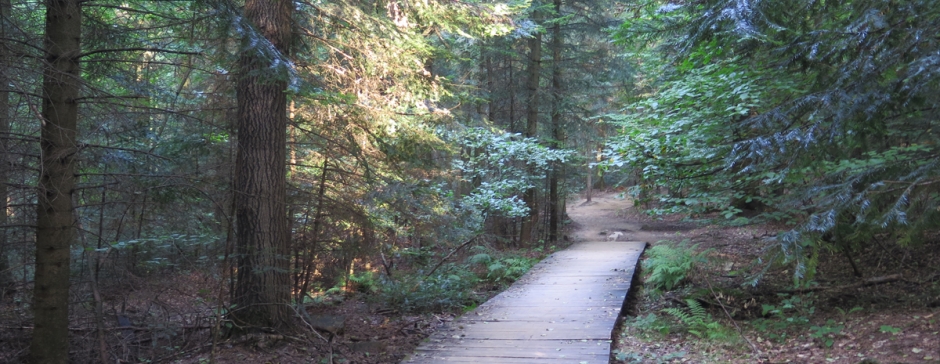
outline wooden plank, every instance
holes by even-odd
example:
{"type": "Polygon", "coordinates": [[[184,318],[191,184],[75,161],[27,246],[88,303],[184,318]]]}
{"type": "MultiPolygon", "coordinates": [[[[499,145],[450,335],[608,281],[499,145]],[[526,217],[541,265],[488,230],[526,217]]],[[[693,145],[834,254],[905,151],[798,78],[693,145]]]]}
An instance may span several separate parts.
{"type": "Polygon", "coordinates": [[[538,264],[511,287],[471,312],[445,325],[421,345],[413,356],[402,363],[576,363],[607,363],[609,359],[611,333],[630,285],[637,260],[646,243],[630,242],[592,242],[578,244],[565,251],[556,253],[538,264]]]}
{"type": "Polygon", "coordinates": [[[587,347],[565,347],[557,348],[547,347],[541,350],[537,348],[533,349],[522,347],[504,348],[494,347],[490,348],[484,347],[458,347],[440,350],[430,349],[420,349],[402,363],[473,362],[469,359],[484,363],[578,363],[585,361],[592,363],[608,363],[610,352],[610,343],[587,347]]]}
{"type": "Polygon", "coordinates": [[[595,311],[573,312],[562,312],[565,308],[555,308],[560,312],[552,316],[547,316],[540,312],[531,312],[511,314],[510,312],[494,312],[472,317],[461,317],[454,322],[474,321],[507,322],[528,322],[532,321],[539,322],[548,322],[583,321],[596,320],[614,321],[619,315],[619,310],[595,311]]]}
{"type": "Polygon", "coordinates": [[[592,309],[619,308],[622,306],[624,296],[618,297],[599,297],[597,300],[592,297],[578,297],[562,299],[549,299],[541,300],[536,297],[514,297],[494,298],[491,304],[486,307],[530,307],[536,309],[540,307],[548,308],[557,307],[565,308],[570,307],[572,311],[588,310],[592,309]]]}
{"type": "Polygon", "coordinates": [[[433,356],[466,356],[470,353],[476,356],[485,357],[510,357],[553,358],[601,355],[609,355],[610,345],[606,345],[589,347],[564,345],[558,346],[545,346],[537,347],[529,345],[513,347],[485,346],[461,346],[437,348],[423,348],[418,350],[418,353],[426,353],[433,356]]]}
{"type": "Polygon", "coordinates": [[[611,336],[611,327],[608,322],[592,323],[558,323],[554,324],[538,322],[498,322],[489,324],[467,325],[461,325],[456,328],[445,328],[440,331],[449,337],[463,339],[532,339],[577,340],[582,339],[609,340],[611,336]]]}
{"type": "Polygon", "coordinates": [[[451,363],[512,364],[606,364],[609,363],[609,353],[589,356],[550,358],[534,358],[528,357],[524,358],[502,357],[451,356],[431,356],[423,357],[417,356],[407,359],[403,363],[418,364],[451,363]]]}
{"type": "Polygon", "coordinates": [[[421,347],[428,350],[437,349],[452,348],[457,346],[469,348],[518,348],[523,347],[544,350],[555,350],[560,348],[564,350],[575,350],[587,348],[592,350],[598,347],[606,347],[611,344],[611,340],[554,340],[550,339],[540,340],[494,340],[486,339],[462,340],[446,339],[444,340],[431,340],[421,347]]]}
{"type": "Polygon", "coordinates": [[[530,290],[505,294],[494,297],[493,300],[517,300],[531,298],[544,298],[545,301],[558,300],[568,300],[572,301],[581,300],[589,300],[602,299],[606,297],[624,297],[626,293],[621,290],[612,289],[598,285],[592,288],[579,290],[561,289],[556,286],[551,286],[529,285],[530,290]]]}
{"type": "Polygon", "coordinates": [[[472,357],[482,359],[506,359],[508,358],[521,359],[525,358],[539,360],[551,359],[560,360],[567,360],[568,363],[577,363],[578,360],[589,360],[592,358],[609,358],[610,352],[610,347],[597,348],[592,351],[535,351],[523,349],[516,351],[503,351],[483,349],[451,350],[433,351],[419,351],[414,354],[419,355],[424,355],[428,357],[449,358],[472,357]]]}

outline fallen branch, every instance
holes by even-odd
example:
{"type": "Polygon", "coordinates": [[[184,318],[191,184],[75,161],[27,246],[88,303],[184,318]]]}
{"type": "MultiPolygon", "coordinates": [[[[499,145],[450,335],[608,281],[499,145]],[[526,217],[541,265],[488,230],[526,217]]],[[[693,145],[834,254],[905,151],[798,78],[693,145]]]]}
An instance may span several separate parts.
{"type": "Polygon", "coordinates": [[[934,281],[935,280],[940,279],[940,272],[936,273],[932,274],[934,275],[929,276],[921,281],[915,283],[919,284],[923,284],[934,281]]]}
{"type": "MultiPolygon", "coordinates": [[[[150,327],[128,326],[119,326],[117,327],[105,327],[101,330],[108,331],[126,330],[143,331],[153,331],[158,329],[150,327]]],[[[174,327],[186,330],[193,330],[210,329],[213,327],[206,325],[185,325],[174,327]]],[[[10,326],[0,325],[0,330],[34,330],[34,326],[10,326]]],[[[75,332],[89,332],[99,330],[95,327],[71,327],[67,330],[75,332]]],[[[162,328],[159,330],[164,330],[167,328],[162,328]]]]}
{"type": "Polygon", "coordinates": [[[892,275],[870,278],[856,283],[838,286],[822,286],[803,288],[785,290],[774,292],[777,293],[803,293],[836,290],[840,290],[853,289],[898,281],[902,278],[902,274],[892,274],[892,275]]]}
{"type": "Polygon", "coordinates": [[[438,262],[430,272],[426,274],[426,277],[429,277],[445,262],[454,254],[464,247],[468,245],[476,239],[480,235],[475,235],[459,246],[453,250],[438,262]]]}

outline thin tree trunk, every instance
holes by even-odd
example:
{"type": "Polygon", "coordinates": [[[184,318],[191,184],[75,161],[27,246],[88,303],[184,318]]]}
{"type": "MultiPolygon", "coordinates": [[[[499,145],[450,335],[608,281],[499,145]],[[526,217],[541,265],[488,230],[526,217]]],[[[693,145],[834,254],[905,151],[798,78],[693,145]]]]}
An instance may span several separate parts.
{"type": "MultiPolygon", "coordinates": [[[[325,194],[325,184],[328,166],[328,159],[325,158],[321,169],[321,177],[317,195],[317,202],[312,232],[312,239],[309,240],[314,244],[319,244],[319,234],[323,212],[323,206],[325,194]]],[[[298,290],[298,302],[303,302],[302,300],[306,295],[308,291],[309,283],[312,279],[312,275],[314,270],[314,254],[316,246],[306,248],[303,270],[302,285],[300,290],[298,290]]]]}
{"type": "MultiPolygon", "coordinates": [[[[98,250],[92,251],[89,250],[85,239],[86,233],[81,233],[82,245],[86,248],[85,257],[88,267],[89,285],[91,289],[94,307],[96,335],[97,335],[98,353],[99,360],[103,363],[108,363],[109,353],[106,338],[104,323],[103,303],[99,287],[99,275],[101,254],[98,250]]],[[[99,223],[98,236],[98,248],[100,248],[103,231],[102,225],[99,223]]],[[[82,232],[81,224],[78,229],[82,232]]],[[[103,204],[101,210],[103,210],[103,204]]]]}
{"type": "MultiPolygon", "coordinates": [[[[552,94],[552,111],[551,118],[552,138],[551,149],[562,149],[564,142],[564,130],[562,125],[561,104],[561,56],[562,38],[560,22],[553,23],[551,47],[552,57],[552,78],[551,82],[552,94]]],[[[553,244],[558,240],[559,224],[560,215],[559,206],[561,202],[558,188],[561,163],[553,162],[550,172],[549,185],[549,232],[548,241],[553,244]]],[[[554,0],[555,16],[561,17],[562,0],[554,0]]]]}
{"type": "MultiPolygon", "coordinates": [[[[526,126],[525,137],[534,138],[538,136],[538,91],[540,80],[542,44],[541,45],[542,37],[541,33],[536,33],[533,37],[529,39],[529,63],[527,73],[527,81],[526,85],[528,94],[526,120],[526,126]]],[[[539,219],[538,189],[534,186],[527,189],[524,195],[524,199],[529,210],[529,215],[523,218],[520,235],[520,240],[521,244],[533,244],[533,234],[539,219]]]]}
{"type": "MultiPolygon", "coordinates": [[[[604,178],[604,169],[595,169],[598,179],[596,182],[598,190],[607,190],[606,181],[604,178]]],[[[595,156],[595,163],[599,165],[603,160],[603,144],[598,144],[595,156]]],[[[602,140],[606,138],[605,132],[604,134],[602,128],[600,136],[602,140]]]]}
{"type": "MultiPolygon", "coordinates": [[[[237,84],[238,146],[236,161],[235,190],[237,253],[238,266],[235,291],[233,318],[244,329],[262,328],[287,329],[291,328],[289,242],[288,220],[286,204],[286,141],[287,121],[286,74],[271,74],[273,54],[262,54],[261,48],[244,50],[240,60],[240,76],[237,84]]],[[[286,56],[291,36],[291,16],[292,2],[285,0],[247,0],[244,9],[245,18],[279,51],[278,57],[286,56]]],[[[257,43],[252,34],[247,34],[244,44],[257,43]]]]}
{"type": "Polygon", "coordinates": [[[592,162],[592,157],[593,151],[589,150],[587,162],[587,170],[586,191],[585,195],[586,202],[592,202],[593,186],[593,168],[591,164],[592,162]]]}
{"type": "MultiPolygon", "coordinates": [[[[508,124],[508,130],[513,133],[519,132],[516,129],[516,114],[515,110],[516,92],[514,74],[513,55],[508,55],[508,75],[507,88],[509,93],[508,124]]],[[[501,217],[496,220],[497,230],[503,230],[502,236],[507,237],[507,246],[516,246],[517,242],[516,227],[516,218],[505,218],[501,217]]]]}
{"type": "Polygon", "coordinates": [[[515,125],[515,104],[516,94],[514,84],[514,76],[513,59],[510,54],[508,64],[508,72],[509,70],[508,79],[509,101],[509,121],[508,125],[510,131],[514,133],[517,132],[515,125]]]}
{"type": "Polygon", "coordinates": [[[492,56],[484,56],[484,60],[486,76],[486,81],[488,108],[487,112],[488,114],[488,118],[490,122],[495,122],[496,116],[496,106],[494,98],[494,72],[492,62],[492,56]]]}
{"type": "MultiPolygon", "coordinates": [[[[8,189],[7,184],[9,180],[8,174],[12,169],[8,155],[9,151],[6,136],[10,131],[10,125],[9,82],[6,76],[6,72],[0,72],[0,303],[7,296],[13,294],[15,285],[9,263],[7,249],[7,230],[4,226],[8,223],[7,209],[8,189]]],[[[9,0],[0,0],[0,39],[6,39],[8,35],[8,23],[11,15],[11,4],[9,0]]],[[[10,57],[6,47],[0,47],[0,70],[9,70],[10,57]]]]}
{"type": "Polygon", "coordinates": [[[46,55],[43,64],[43,92],[40,146],[42,166],[37,194],[36,262],[33,299],[34,329],[30,348],[31,362],[36,363],[51,364],[68,362],[68,307],[70,275],[70,245],[74,237],[74,219],[72,197],[75,181],[75,163],[78,110],[78,97],[81,77],[79,63],[81,28],[81,8],[79,0],[46,0],[45,37],[44,44],[46,55]]]}
{"type": "MultiPolygon", "coordinates": [[[[145,223],[145,214],[147,210],[148,195],[144,191],[139,210],[139,217],[138,215],[136,230],[133,238],[138,240],[141,239],[143,227],[145,223]]],[[[140,249],[138,244],[132,244],[130,252],[126,264],[127,268],[132,272],[136,272],[138,254],[140,249]]]]}

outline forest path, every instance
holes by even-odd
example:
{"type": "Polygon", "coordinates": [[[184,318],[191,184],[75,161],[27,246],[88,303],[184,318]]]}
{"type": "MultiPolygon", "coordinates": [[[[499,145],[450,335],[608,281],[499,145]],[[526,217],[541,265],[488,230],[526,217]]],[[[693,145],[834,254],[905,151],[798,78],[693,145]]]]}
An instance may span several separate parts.
{"type": "Polygon", "coordinates": [[[638,259],[647,243],[638,241],[607,241],[610,232],[623,231],[618,240],[644,235],[631,234],[633,226],[617,215],[632,204],[613,195],[600,195],[587,204],[580,201],[571,204],[568,213],[577,225],[573,235],[576,243],[565,250],[554,253],[539,263],[508,289],[434,333],[404,363],[559,363],[592,364],[609,362],[612,331],[622,308],[638,259]]]}

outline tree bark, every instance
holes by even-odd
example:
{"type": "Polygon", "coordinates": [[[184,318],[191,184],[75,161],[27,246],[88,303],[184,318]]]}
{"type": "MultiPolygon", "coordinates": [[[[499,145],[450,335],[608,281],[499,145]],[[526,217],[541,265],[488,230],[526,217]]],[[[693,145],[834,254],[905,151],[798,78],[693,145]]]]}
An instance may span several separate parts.
{"type": "Polygon", "coordinates": [[[326,189],[325,184],[327,176],[328,164],[328,160],[325,157],[321,169],[321,173],[317,195],[317,202],[312,232],[312,238],[308,240],[315,245],[314,247],[307,247],[304,252],[303,265],[301,275],[302,283],[297,293],[297,302],[303,302],[303,298],[307,295],[309,284],[313,277],[313,273],[315,269],[314,264],[314,259],[316,250],[316,244],[319,244],[319,234],[323,213],[325,194],[326,189]]]}
{"type": "Polygon", "coordinates": [[[486,90],[488,107],[487,110],[487,117],[490,122],[496,122],[496,115],[497,105],[494,100],[495,89],[494,86],[494,73],[495,71],[492,64],[492,55],[488,56],[484,54],[484,61],[486,76],[486,90]]]}
{"type": "MultiPolygon", "coordinates": [[[[542,37],[541,33],[536,33],[529,40],[529,63],[527,71],[527,81],[526,85],[528,93],[526,120],[526,128],[525,137],[534,138],[538,136],[538,90],[540,81],[542,44],[541,45],[542,37]]],[[[537,188],[533,186],[525,190],[524,199],[529,210],[529,215],[524,218],[522,224],[520,234],[520,242],[525,245],[533,243],[533,234],[539,219],[539,209],[537,188]]]]}
{"type": "Polygon", "coordinates": [[[264,45],[244,50],[239,62],[240,72],[237,86],[238,140],[234,197],[236,221],[237,268],[233,315],[235,322],[246,330],[261,328],[283,330],[291,328],[289,257],[289,235],[286,202],[286,141],[287,119],[287,76],[283,74],[272,74],[275,62],[282,62],[288,51],[291,34],[291,0],[249,0],[245,2],[244,15],[257,31],[245,35],[245,45],[258,43],[257,34],[263,36],[278,52],[264,51],[264,45]]]}
{"type": "Polygon", "coordinates": [[[41,119],[41,171],[37,195],[37,213],[35,286],[33,299],[34,329],[30,349],[31,362],[47,364],[68,362],[68,311],[70,264],[70,245],[74,237],[72,195],[75,184],[76,142],[78,110],[78,98],[81,78],[79,64],[81,25],[81,9],[79,0],[46,0],[46,9],[44,46],[46,53],[43,65],[43,91],[41,119]]]}
{"type": "Polygon", "coordinates": [[[510,132],[515,133],[517,132],[516,127],[515,113],[516,92],[514,76],[513,56],[511,54],[508,58],[508,81],[509,101],[508,120],[508,124],[510,132]]]}
{"type": "MultiPolygon", "coordinates": [[[[12,166],[9,162],[9,151],[6,136],[10,131],[9,81],[5,72],[0,72],[0,303],[7,296],[14,293],[14,282],[9,266],[7,240],[7,230],[4,226],[8,223],[7,209],[8,189],[7,184],[9,180],[8,173],[12,170],[12,166]]],[[[6,39],[9,35],[9,27],[8,23],[11,15],[11,5],[10,0],[0,0],[0,39],[6,39]]],[[[9,70],[10,56],[6,47],[0,45],[0,70],[9,70]]]]}
{"type": "Polygon", "coordinates": [[[594,151],[589,150],[587,162],[586,190],[585,195],[586,202],[592,202],[593,190],[593,173],[594,173],[592,165],[591,166],[592,160],[592,152],[594,151]]]}
{"type": "MultiPolygon", "coordinates": [[[[552,54],[552,78],[551,82],[552,104],[551,124],[552,132],[552,142],[549,146],[553,149],[559,149],[563,147],[565,138],[561,112],[561,57],[562,37],[560,23],[556,21],[552,27],[552,41],[550,46],[552,54]]],[[[560,199],[564,198],[559,194],[558,186],[561,163],[553,162],[550,172],[549,183],[549,242],[554,243],[558,240],[559,224],[560,217],[564,210],[559,211],[560,199]]],[[[555,16],[561,17],[562,0],[554,0],[555,16]]]]}

